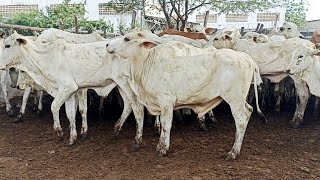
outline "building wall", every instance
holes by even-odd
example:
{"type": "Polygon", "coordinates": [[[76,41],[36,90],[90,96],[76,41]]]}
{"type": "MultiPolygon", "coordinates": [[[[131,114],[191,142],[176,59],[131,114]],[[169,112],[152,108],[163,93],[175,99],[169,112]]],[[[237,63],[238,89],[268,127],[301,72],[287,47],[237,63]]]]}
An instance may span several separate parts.
{"type": "MultiPolygon", "coordinates": [[[[106,3],[110,0],[71,0],[71,3],[83,3],[86,11],[85,17],[91,20],[96,20],[103,19],[108,22],[112,23],[114,25],[114,29],[117,31],[120,24],[125,26],[126,27],[130,27],[132,17],[131,14],[126,14],[106,15],[100,15],[99,12],[99,4],[102,3],[106,3]]],[[[50,5],[60,4],[64,1],[62,0],[0,0],[0,7],[4,5],[38,5],[38,9],[44,11],[42,12],[46,12],[46,6],[50,7],[50,5]]]]}
{"type": "MultiPolygon", "coordinates": [[[[220,15],[216,12],[210,10],[209,13],[211,15],[217,15],[216,19],[212,22],[208,22],[207,27],[211,27],[220,29],[231,26],[234,26],[238,28],[244,27],[246,29],[254,29],[257,27],[258,23],[260,23],[264,24],[264,28],[271,29],[274,27],[274,21],[258,21],[258,13],[275,13],[279,14],[279,18],[277,23],[277,27],[282,26],[285,20],[285,15],[286,9],[282,7],[277,7],[279,8],[274,8],[266,10],[263,12],[256,12],[247,14],[247,19],[241,22],[229,22],[230,18],[226,18],[230,15],[222,14],[220,14],[220,15]]],[[[147,0],[146,13],[146,15],[155,17],[159,17],[164,18],[164,14],[160,11],[159,11],[154,8],[147,7],[149,6],[147,5],[151,5],[157,0],[147,0]]],[[[198,10],[189,16],[188,21],[191,22],[203,24],[203,19],[202,21],[196,16],[203,15],[204,17],[205,12],[209,9],[204,7],[198,10]]],[[[156,7],[159,8],[160,10],[160,7],[156,7]]]]}

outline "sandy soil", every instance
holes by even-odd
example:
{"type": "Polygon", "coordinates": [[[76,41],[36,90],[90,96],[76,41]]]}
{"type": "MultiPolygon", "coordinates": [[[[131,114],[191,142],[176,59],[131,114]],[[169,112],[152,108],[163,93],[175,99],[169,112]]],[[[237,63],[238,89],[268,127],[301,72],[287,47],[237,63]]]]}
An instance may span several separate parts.
{"type": "MultiPolygon", "coordinates": [[[[205,179],[320,179],[320,120],[309,112],[306,113],[304,126],[299,129],[292,129],[288,124],[293,113],[291,109],[280,114],[268,113],[269,123],[265,125],[260,122],[255,113],[250,120],[246,133],[241,153],[235,161],[228,161],[224,160],[233,143],[235,130],[233,120],[229,110],[220,107],[215,110],[216,116],[218,120],[218,124],[209,124],[209,133],[199,132],[197,122],[193,117],[181,124],[177,124],[171,135],[171,148],[167,157],[158,157],[155,150],[158,139],[152,127],[146,124],[144,131],[144,143],[138,152],[132,152],[131,147],[134,141],[135,129],[135,123],[132,117],[126,123],[120,135],[116,138],[114,137],[113,126],[120,112],[106,111],[104,121],[92,115],[89,115],[89,136],[87,140],[83,141],[79,139],[73,147],[66,146],[69,136],[67,120],[64,111],[61,111],[61,119],[65,137],[63,141],[58,141],[53,131],[53,122],[51,113],[47,110],[43,117],[39,117],[28,110],[25,119],[22,123],[12,123],[12,118],[8,118],[1,107],[0,122],[0,179],[144,179],[192,179],[196,180],[205,179]]],[[[79,131],[80,124],[78,122],[77,127],[79,131]]]]}

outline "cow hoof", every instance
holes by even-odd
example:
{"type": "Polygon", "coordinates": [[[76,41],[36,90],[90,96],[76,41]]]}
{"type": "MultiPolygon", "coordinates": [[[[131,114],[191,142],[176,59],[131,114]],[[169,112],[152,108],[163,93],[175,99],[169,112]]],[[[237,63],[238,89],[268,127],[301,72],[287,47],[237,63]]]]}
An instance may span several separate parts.
{"type": "Polygon", "coordinates": [[[38,111],[38,108],[37,107],[33,107],[31,111],[32,113],[33,111],[33,113],[38,111]]]}
{"type": "Polygon", "coordinates": [[[61,130],[57,130],[56,132],[58,137],[61,138],[63,137],[63,131],[61,130]]]}
{"type": "Polygon", "coordinates": [[[117,135],[118,136],[121,130],[121,128],[120,127],[116,125],[114,128],[115,135],[117,135]]]}
{"type": "Polygon", "coordinates": [[[37,110],[37,115],[40,117],[44,116],[43,115],[43,111],[41,110],[37,110]]]}
{"type": "Polygon", "coordinates": [[[18,116],[14,118],[13,122],[16,123],[22,122],[23,120],[21,115],[19,114],[18,116]]]}
{"type": "Polygon", "coordinates": [[[292,128],[296,129],[300,127],[302,125],[299,123],[292,122],[290,125],[292,128]]]}
{"type": "Polygon", "coordinates": [[[70,147],[74,146],[74,142],[70,142],[66,145],[69,147],[70,147]]]}
{"type": "Polygon", "coordinates": [[[236,156],[237,155],[231,152],[229,152],[225,160],[230,161],[235,160],[236,156]]]}
{"type": "Polygon", "coordinates": [[[5,113],[10,117],[14,117],[15,116],[13,111],[11,110],[10,110],[5,113]]]}
{"type": "Polygon", "coordinates": [[[200,130],[203,132],[208,132],[208,128],[207,130],[206,126],[200,126],[200,130]]]}
{"type": "Polygon", "coordinates": [[[167,155],[166,150],[161,149],[159,152],[158,156],[161,157],[166,157],[167,155]]]}
{"type": "Polygon", "coordinates": [[[82,135],[81,133],[81,140],[86,140],[88,137],[87,133],[83,133],[82,135]]]}
{"type": "Polygon", "coordinates": [[[137,152],[139,148],[139,145],[138,144],[134,144],[132,147],[132,151],[137,152]]]}

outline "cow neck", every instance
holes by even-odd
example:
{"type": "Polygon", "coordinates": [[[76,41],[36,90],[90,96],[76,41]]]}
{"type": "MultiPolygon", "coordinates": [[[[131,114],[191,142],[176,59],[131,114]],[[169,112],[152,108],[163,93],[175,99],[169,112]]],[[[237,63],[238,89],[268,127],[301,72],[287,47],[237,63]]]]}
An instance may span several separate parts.
{"type": "Polygon", "coordinates": [[[311,65],[306,69],[302,72],[302,79],[307,82],[307,83],[309,87],[310,93],[316,96],[320,97],[320,64],[319,60],[315,59],[312,60],[312,65],[311,65]]]}
{"type": "Polygon", "coordinates": [[[47,51],[47,47],[50,46],[46,44],[42,44],[34,42],[30,42],[28,46],[22,50],[27,52],[25,52],[21,53],[26,55],[23,58],[25,62],[20,69],[26,71],[31,78],[39,85],[45,89],[51,91],[49,90],[53,87],[48,84],[48,83],[45,77],[47,77],[43,71],[44,67],[44,66],[49,67],[50,67],[50,65],[47,60],[46,54],[51,53],[47,51]]]}

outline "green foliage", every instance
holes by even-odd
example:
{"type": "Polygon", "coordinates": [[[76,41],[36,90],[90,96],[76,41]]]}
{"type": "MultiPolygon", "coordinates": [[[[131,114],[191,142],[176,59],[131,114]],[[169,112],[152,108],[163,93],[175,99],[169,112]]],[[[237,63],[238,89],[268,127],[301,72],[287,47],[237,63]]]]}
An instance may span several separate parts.
{"type": "Polygon", "coordinates": [[[285,2],[286,4],[284,5],[288,8],[287,9],[285,17],[285,20],[290,22],[294,22],[299,27],[303,27],[306,21],[306,15],[307,7],[308,3],[307,0],[286,0],[285,2]]]}

